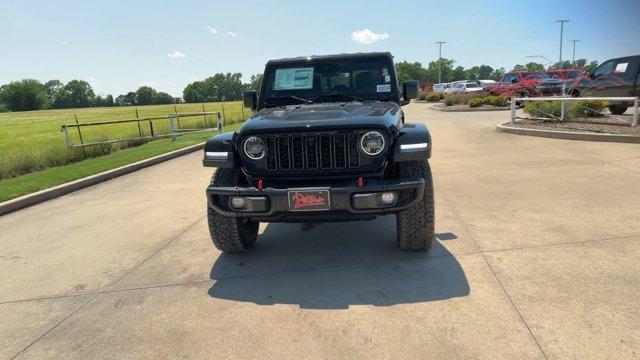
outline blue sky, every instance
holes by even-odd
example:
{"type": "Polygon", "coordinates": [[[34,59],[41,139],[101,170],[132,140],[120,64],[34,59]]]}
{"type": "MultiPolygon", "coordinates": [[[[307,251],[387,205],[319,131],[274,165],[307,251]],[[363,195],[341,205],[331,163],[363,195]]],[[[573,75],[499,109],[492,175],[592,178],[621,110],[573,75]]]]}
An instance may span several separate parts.
{"type": "Polygon", "coordinates": [[[0,84],[23,78],[71,80],[75,78],[90,81],[97,93],[118,95],[146,84],[180,97],[186,83],[205,78],[217,72],[242,72],[247,81],[251,74],[262,72],[263,65],[269,59],[303,55],[348,52],[391,51],[397,61],[406,60],[427,63],[437,58],[436,40],[446,41],[442,55],[465,67],[483,64],[510,69],[515,63],[528,63],[527,55],[542,55],[557,61],[559,45],[559,26],[554,20],[571,19],[566,25],[563,58],[571,58],[570,39],[580,39],[575,57],[599,60],[640,53],[640,0],[601,1],[397,1],[257,1],[64,1],[0,0],[0,50],[0,84]],[[362,44],[354,40],[353,32],[369,29],[356,39],[374,41],[362,44]]]}

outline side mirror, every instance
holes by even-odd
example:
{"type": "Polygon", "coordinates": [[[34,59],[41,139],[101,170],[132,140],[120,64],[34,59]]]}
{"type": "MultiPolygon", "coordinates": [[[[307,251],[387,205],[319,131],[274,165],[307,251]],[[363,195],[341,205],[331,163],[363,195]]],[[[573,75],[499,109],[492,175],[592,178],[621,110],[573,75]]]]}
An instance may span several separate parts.
{"type": "Polygon", "coordinates": [[[254,110],[257,108],[257,95],[255,90],[251,90],[243,92],[243,99],[244,107],[247,108],[254,110]]]}
{"type": "Polygon", "coordinates": [[[419,82],[415,80],[408,80],[410,81],[405,81],[403,84],[403,97],[405,100],[416,99],[418,96],[419,86],[419,82]]]}

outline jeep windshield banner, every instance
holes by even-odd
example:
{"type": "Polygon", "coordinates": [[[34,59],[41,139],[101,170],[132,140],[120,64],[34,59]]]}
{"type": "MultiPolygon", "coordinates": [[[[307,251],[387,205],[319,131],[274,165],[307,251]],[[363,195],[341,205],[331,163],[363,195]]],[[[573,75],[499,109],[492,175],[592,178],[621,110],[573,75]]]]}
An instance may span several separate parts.
{"type": "Polygon", "coordinates": [[[313,81],[314,67],[306,67],[304,68],[292,68],[276,69],[275,75],[274,90],[285,90],[308,89],[313,89],[313,81]]]}

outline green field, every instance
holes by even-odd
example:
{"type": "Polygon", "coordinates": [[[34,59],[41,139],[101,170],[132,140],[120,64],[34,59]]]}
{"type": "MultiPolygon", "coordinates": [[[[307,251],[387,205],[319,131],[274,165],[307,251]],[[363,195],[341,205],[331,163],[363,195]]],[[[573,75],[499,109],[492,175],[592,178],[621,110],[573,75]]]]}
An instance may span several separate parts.
{"type": "MultiPolygon", "coordinates": [[[[77,118],[79,123],[103,122],[136,118],[136,109],[138,118],[165,116],[174,112],[174,105],[153,105],[146,106],[48,110],[8,113],[0,113],[0,201],[5,201],[22,195],[147,158],[200,142],[213,135],[214,131],[203,133],[183,135],[175,141],[164,139],[148,142],[134,148],[135,142],[87,147],[84,152],[81,148],[67,149],[61,128],[62,124],[74,124],[77,118]]],[[[116,124],[82,128],[82,136],[85,143],[89,142],[137,137],[141,132],[145,137],[150,135],[149,123],[144,121],[138,129],[137,123],[116,124]]],[[[237,123],[250,116],[250,110],[243,109],[241,102],[225,102],[224,107],[226,130],[237,128],[237,123]]],[[[208,112],[222,111],[222,103],[208,103],[204,104],[175,104],[178,113],[193,112],[202,112],[203,108],[208,112]]],[[[182,130],[210,127],[216,120],[215,115],[206,119],[201,116],[179,119],[182,130]]],[[[154,120],[154,134],[167,134],[169,130],[168,120],[154,120]]],[[[76,128],[70,128],[69,131],[75,144],[80,142],[76,128]]]]}

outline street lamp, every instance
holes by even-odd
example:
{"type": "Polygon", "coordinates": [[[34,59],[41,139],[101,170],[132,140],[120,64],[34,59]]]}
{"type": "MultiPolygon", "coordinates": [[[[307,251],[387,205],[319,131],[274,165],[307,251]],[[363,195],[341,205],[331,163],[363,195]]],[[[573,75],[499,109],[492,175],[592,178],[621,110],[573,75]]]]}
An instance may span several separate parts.
{"type": "Polygon", "coordinates": [[[559,57],[559,61],[561,67],[562,59],[562,55],[563,37],[563,31],[564,23],[569,22],[569,20],[558,20],[554,22],[556,23],[560,23],[560,42],[559,57]]]}
{"type": "Polygon", "coordinates": [[[447,42],[443,41],[437,41],[439,42],[435,42],[439,47],[439,61],[438,59],[439,67],[439,75],[438,82],[441,83],[442,83],[441,77],[442,73],[441,58],[441,52],[442,44],[444,44],[447,42]]]}
{"type": "Polygon", "coordinates": [[[572,64],[575,69],[575,55],[576,43],[581,41],[579,40],[571,40],[572,44],[573,42],[573,47],[572,64]]]}

